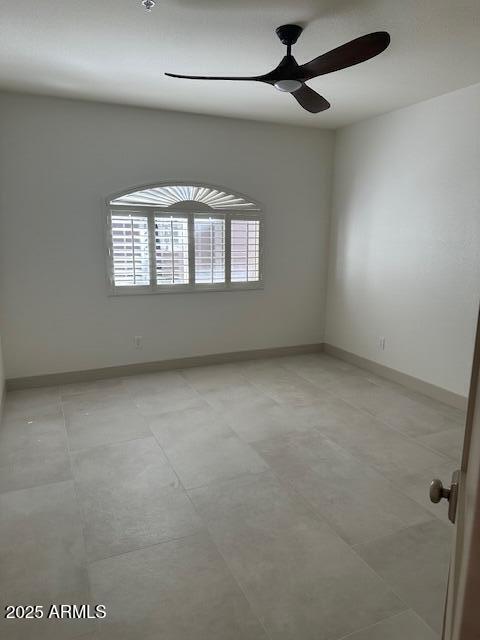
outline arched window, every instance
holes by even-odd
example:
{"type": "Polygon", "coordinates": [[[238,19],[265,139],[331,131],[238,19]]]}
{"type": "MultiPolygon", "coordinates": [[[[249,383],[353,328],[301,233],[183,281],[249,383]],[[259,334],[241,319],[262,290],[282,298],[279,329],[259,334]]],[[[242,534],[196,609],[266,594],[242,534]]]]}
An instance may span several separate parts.
{"type": "Polygon", "coordinates": [[[174,183],[151,186],[121,194],[108,200],[107,232],[108,250],[108,277],[112,294],[137,293],[157,293],[179,291],[222,290],[244,288],[261,288],[263,280],[263,217],[259,205],[243,196],[206,185],[174,183]]]}

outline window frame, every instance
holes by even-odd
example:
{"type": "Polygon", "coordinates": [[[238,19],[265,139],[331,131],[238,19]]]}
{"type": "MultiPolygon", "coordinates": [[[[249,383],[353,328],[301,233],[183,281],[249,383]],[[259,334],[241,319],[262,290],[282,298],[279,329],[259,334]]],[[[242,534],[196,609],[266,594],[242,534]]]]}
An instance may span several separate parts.
{"type": "Polygon", "coordinates": [[[196,207],[189,201],[178,203],[170,207],[163,207],[148,205],[115,205],[110,202],[127,194],[145,189],[173,185],[182,185],[207,187],[224,191],[252,202],[251,199],[221,187],[190,182],[181,182],[175,181],[134,188],[114,195],[106,199],[106,221],[105,228],[108,296],[140,295],[159,295],[177,293],[252,290],[264,288],[264,217],[262,209],[255,203],[258,208],[250,210],[244,210],[213,208],[201,203],[196,207]],[[147,217],[149,234],[150,275],[151,285],[115,285],[113,269],[112,226],[112,214],[138,215],[147,217]],[[178,217],[187,219],[189,244],[189,284],[157,285],[155,249],[155,216],[160,217],[178,217]],[[225,283],[195,283],[195,241],[194,224],[195,218],[222,218],[225,222],[225,283]],[[231,282],[231,219],[259,221],[259,280],[246,282],[231,282]]]}

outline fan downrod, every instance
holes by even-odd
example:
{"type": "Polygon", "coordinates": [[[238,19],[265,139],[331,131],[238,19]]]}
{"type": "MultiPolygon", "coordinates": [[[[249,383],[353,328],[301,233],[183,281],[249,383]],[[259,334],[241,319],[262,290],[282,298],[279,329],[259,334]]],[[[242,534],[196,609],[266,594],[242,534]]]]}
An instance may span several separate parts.
{"type": "Polygon", "coordinates": [[[290,47],[296,43],[303,30],[301,26],[293,24],[289,24],[280,26],[276,29],[276,33],[281,42],[286,46],[290,47]]]}

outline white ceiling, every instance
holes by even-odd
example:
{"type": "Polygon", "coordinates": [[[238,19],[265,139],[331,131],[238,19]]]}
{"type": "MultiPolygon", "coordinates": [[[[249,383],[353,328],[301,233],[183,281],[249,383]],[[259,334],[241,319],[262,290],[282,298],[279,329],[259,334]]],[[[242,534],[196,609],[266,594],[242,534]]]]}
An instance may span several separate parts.
{"type": "Polygon", "coordinates": [[[480,81],[480,0],[159,0],[151,14],[145,13],[137,0],[0,0],[0,88],[174,110],[333,128],[454,90],[480,81]],[[301,110],[292,97],[260,83],[238,83],[177,80],[162,76],[165,71],[190,74],[247,75],[264,73],[277,65],[285,51],[274,32],[274,28],[289,21],[305,25],[305,30],[293,52],[300,64],[353,38],[372,31],[388,30],[393,41],[386,52],[366,63],[313,80],[309,84],[329,100],[333,107],[324,113],[313,115],[301,110]]]}

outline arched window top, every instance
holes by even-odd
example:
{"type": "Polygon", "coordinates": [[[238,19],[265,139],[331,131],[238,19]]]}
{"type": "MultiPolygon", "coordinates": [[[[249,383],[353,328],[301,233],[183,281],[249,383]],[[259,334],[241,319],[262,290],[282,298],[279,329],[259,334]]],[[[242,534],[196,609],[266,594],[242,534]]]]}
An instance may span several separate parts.
{"type": "Polygon", "coordinates": [[[253,202],[238,194],[222,190],[221,188],[205,185],[186,183],[174,183],[146,187],[139,190],[131,191],[110,200],[110,206],[137,206],[152,207],[175,211],[190,211],[194,210],[201,211],[261,211],[258,203],[253,202]]]}

